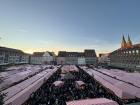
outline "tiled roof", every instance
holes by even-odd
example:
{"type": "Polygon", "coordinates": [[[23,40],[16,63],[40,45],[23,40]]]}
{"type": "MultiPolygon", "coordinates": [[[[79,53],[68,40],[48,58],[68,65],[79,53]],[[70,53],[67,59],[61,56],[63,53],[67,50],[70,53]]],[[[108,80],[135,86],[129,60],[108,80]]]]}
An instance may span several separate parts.
{"type": "MultiPolygon", "coordinates": [[[[37,57],[41,57],[46,53],[44,52],[34,52],[32,55],[32,56],[37,57]]],[[[47,52],[50,56],[54,56],[56,55],[52,52],[47,51],[47,52]]]]}
{"type": "Polygon", "coordinates": [[[59,51],[58,54],[59,57],[66,57],[66,51],[59,51]]]}
{"type": "Polygon", "coordinates": [[[22,53],[23,55],[24,52],[20,50],[11,48],[4,47],[0,47],[0,51],[5,51],[18,53],[22,53]]]}
{"type": "Polygon", "coordinates": [[[83,52],[85,53],[85,57],[96,57],[96,53],[95,50],[89,49],[87,49],[83,52]]]}
{"type": "Polygon", "coordinates": [[[45,52],[34,52],[32,56],[38,57],[42,57],[45,52]]]}
{"type": "Polygon", "coordinates": [[[53,52],[47,52],[51,55],[49,56],[55,56],[55,53],[53,52]]]}
{"type": "Polygon", "coordinates": [[[135,47],[140,47],[140,43],[133,45],[135,47]]]}
{"type": "Polygon", "coordinates": [[[96,57],[96,55],[95,50],[91,50],[89,49],[90,50],[85,50],[85,52],[69,52],[63,51],[59,51],[58,56],[59,57],[96,57]]]}

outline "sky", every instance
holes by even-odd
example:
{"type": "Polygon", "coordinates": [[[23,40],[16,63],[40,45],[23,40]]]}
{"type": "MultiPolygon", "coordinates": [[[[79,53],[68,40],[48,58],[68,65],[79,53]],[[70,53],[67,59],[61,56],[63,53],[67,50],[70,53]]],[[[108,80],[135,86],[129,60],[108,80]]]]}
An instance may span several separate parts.
{"type": "Polygon", "coordinates": [[[59,51],[84,51],[84,49],[95,49],[97,54],[102,53],[106,53],[111,52],[120,47],[120,44],[123,33],[127,41],[127,36],[129,33],[133,43],[140,43],[140,0],[0,0],[0,46],[3,46],[13,48],[20,49],[28,53],[31,53],[37,51],[53,51],[56,53],[59,51]]]}

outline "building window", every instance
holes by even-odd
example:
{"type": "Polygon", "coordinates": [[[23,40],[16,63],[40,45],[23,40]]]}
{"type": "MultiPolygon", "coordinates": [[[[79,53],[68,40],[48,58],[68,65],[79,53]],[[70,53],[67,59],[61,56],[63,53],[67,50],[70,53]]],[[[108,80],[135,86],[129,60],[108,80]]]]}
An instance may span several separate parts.
{"type": "Polygon", "coordinates": [[[137,55],[139,52],[137,49],[136,51],[137,55]]]}

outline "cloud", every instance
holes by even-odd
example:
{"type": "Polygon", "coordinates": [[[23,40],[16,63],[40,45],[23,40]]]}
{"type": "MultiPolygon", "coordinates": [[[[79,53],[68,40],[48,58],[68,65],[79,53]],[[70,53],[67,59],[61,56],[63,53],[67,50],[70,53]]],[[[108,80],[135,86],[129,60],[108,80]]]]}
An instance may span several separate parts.
{"type": "Polygon", "coordinates": [[[0,37],[7,35],[7,33],[0,33],[0,37]]]}
{"type": "Polygon", "coordinates": [[[28,30],[24,29],[18,29],[19,32],[21,32],[25,33],[30,32],[28,30]]]}
{"type": "Polygon", "coordinates": [[[48,44],[50,42],[43,40],[37,40],[38,43],[43,44],[48,44]]]}

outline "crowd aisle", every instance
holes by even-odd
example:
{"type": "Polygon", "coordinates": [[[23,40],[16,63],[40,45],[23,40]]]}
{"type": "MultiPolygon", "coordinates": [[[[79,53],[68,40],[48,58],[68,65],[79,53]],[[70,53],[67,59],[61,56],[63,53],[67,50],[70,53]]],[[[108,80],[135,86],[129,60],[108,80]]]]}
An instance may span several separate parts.
{"type": "Polygon", "coordinates": [[[74,100],[84,99],[91,98],[97,98],[98,96],[95,91],[96,90],[94,85],[94,81],[91,79],[89,75],[84,72],[79,70],[74,70],[79,68],[71,67],[65,67],[65,70],[68,69],[67,72],[64,73],[63,70],[64,72],[63,68],[58,72],[51,77],[39,90],[32,94],[30,98],[24,105],[66,105],[66,102],[74,100]],[[56,86],[54,84],[55,81],[61,81],[65,84],[63,84],[56,86]],[[86,84],[80,85],[80,84],[78,85],[79,87],[76,86],[76,82],[74,81],[84,81],[82,82],[86,84]]]}

